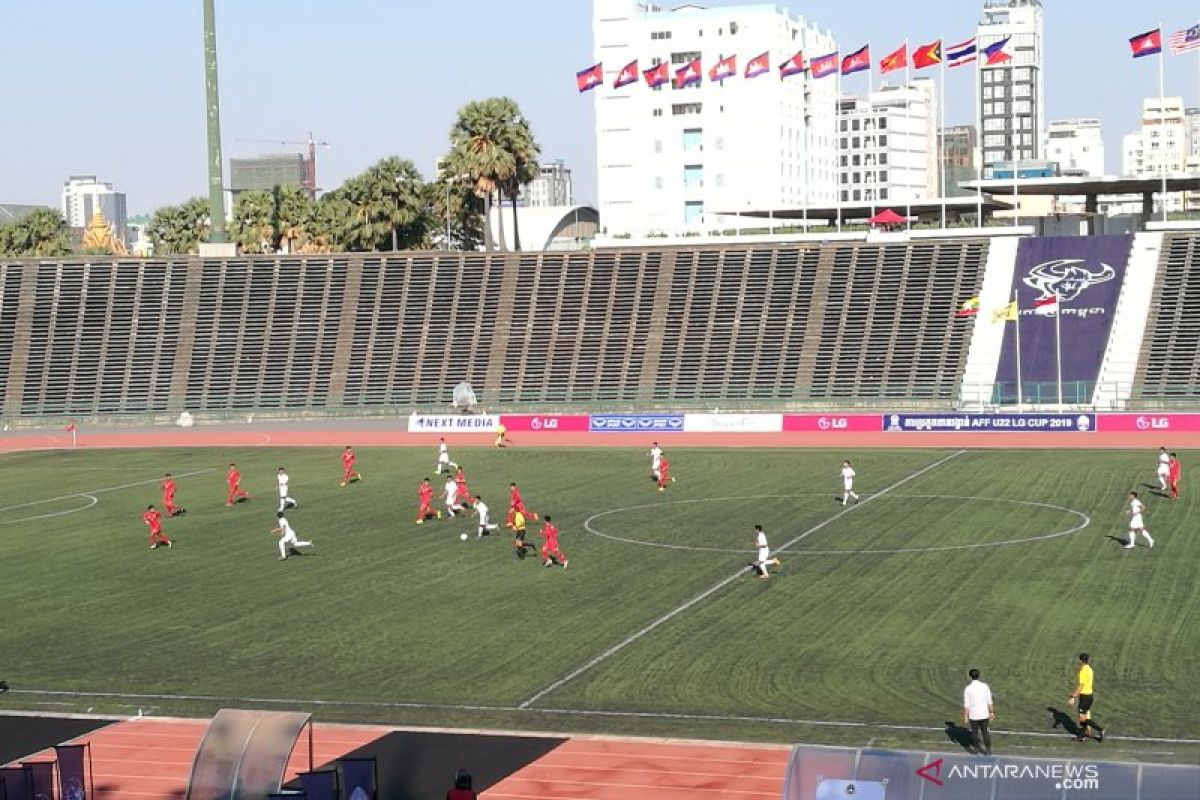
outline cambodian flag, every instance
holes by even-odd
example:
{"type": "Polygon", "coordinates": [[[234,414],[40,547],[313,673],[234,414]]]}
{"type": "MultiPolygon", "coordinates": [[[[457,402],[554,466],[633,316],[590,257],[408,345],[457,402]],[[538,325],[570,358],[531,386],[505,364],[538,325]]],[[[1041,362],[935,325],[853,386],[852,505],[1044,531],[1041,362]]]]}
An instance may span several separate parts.
{"type": "Polygon", "coordinates": [[[835,51],[833,53],[813,59],[810,63],[810,73],[812,78],[817,79],[822,78],[837,72],[839,63],[839,54],[835,51]]]}
{"type": "MultiPolygon", "coordinates": [[[[805,66],[802,51],[799,51],[779,65],[781,79],[789,77],[804,72],[805,66]]],[[[836,62],[836,54],[834,54],[834,59],[836,62]]],[[[815,75],[813,77],[820,77],[815,75]]]]}
{"type": "Polygon", "coordinates": [[[593,90],[603,83],[603,74],[602,63],[598,63],[590,67],[577,72],[577,89],[581,93],[593,90]]]}
{"type": "Polygon", "coordinates": [[[745,68],[744,77],[748,79],[757,77],[768,72],[770,68],[768,52],[764,52],[748,61],[745,68]]]}
{"type": "Polygon", "coordinates": [[[613,88],[618,89],[631,84],[636,83],[639,79],[638,61],[636,59],[623,67],[614,81],[613,88]]]}
{"type": "Polygon", "coordinates": [[[869,69],[871,65],[869,49],[869,45],[864,45],[862,48],[844,57],[841,64],[841,75],[846,76],[861,71],[869,69]]]}
{"type": "Polygon", "coordinates": [[[1139,35],[1131,37],[1129,41],[1133,57],[1137,58],[1162,53],[1162,42],[1161,29],[1156,29],[1139,35]]]}
{"type": "Polygon", "coordinates": [[[698,85],[702,82],[701,67],[701,58],[696,58],[676,70],[674,80],[674,84],[675,88],[680,89],[692,85],[698,85]]]}
{"type": "Polygon", "coordinates": [[[665,61],[643,71],[642,75],[649,87],[655,88],[669,82],[670,78],[669,74],[668,65],[665,61]]]}
{"type": "Polygon", "coordinates": [[[710,70],[708,75],[711,82],[719,82],[729,78],[735,77],[737,73],[736,56],[729,56],[718,61],[710,70]]]}

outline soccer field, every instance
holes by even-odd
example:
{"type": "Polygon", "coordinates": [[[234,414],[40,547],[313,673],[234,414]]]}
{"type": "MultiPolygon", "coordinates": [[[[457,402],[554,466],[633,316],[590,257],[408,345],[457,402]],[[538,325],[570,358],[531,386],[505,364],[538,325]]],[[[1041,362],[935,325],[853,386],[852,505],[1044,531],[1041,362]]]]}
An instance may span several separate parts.
{"type": "Polygon", "coordinates": [[[554,516],[570,569],[544,569],[536,558],[518,561],[505,530],[478,541],[466,519],[414,524],[417,485],[434,467],[434,449],[359,449],[362,482],[341,489],[338,449],[72,451],[6,454],[1,498],[0,676],[12,685],[0,709],[197,715],[225,706],[305,709],[324,719],[947,749],[945,722],[959,720],[967,668],[978,667],[997,698],[997,750],[1029,756],[1087,752],[1091,758],[1197,762],[1200,757],[1200,725],[1191,706],[1191,667],[1200,642],[1200,544],[1194,526],[1197,484],[1186,470],[1180,502],[1152,495],[1153,452],[892,450],[678,450],[670,453],[677,482],[659,494],[648,479],[648,457],[634,449],[451,449],[502,523],[509,481],[518,482],[530,509],[554,516]],[[1091,652],[1097,675],[1095,716],[1113,735],[1104,745],[1074,744],[1054,724],[1053,709],[1065,710],[1079,651],[1091,652]],[[167,470],[175,474],[186,515],[164,521],[175,548],[150,551],[140,516],[167,470]],[[287,516],[314,553],[277,562],[274,471],[285,464],[299,507],[287,516]],[[1157,547],[1123,551],[1127,491],[1141,490],[1157,547]],[[750,576],[754,523],[762,523],[783,564],[769,582],[750,576]],[[251,501],[224,507],[224,468],[236,459],[251,501]],[[852,458],[863,502],[842,508],[838,467],[852,458]]]}

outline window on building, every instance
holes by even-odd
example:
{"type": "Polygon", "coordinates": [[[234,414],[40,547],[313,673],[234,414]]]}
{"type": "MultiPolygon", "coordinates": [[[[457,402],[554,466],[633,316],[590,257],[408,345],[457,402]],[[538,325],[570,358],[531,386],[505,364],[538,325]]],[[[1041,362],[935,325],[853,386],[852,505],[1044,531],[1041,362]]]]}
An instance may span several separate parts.
{"type": "Polygon", "coordinates": [[[1015,76],[1018,81],[1031,81],[1033,78],[1033,69],[1030,67],[1020,67],[1015,70],[1015,76]]]}
{"type": "Polygon", "coordinates": [[[888,153],[879,153],[879,165],[888,165],[888,153]]]}
{"type": "Polygon", "coordinates": [[[990,118],[984,121],[984,131],[1002,131],[1006,129],[1006,122],[1004,119],[996,118],[990,118]]]}
{"type": "Polygon", "coordinates": [[[852,199],[855,201],[861,201],[861,190],[855,189],[852,193],[852,199]]]}
{"type": "Polygon", "coordinates": [[[664,187],[664,182],[662,176],[654,177],[654,188],[657,190],[662,190],[664,187]]]}
{"type": "Polygon", "coordinates": [[[841,193],[841,202],[849,202],[849,192],[844,190],[841,193]]]}
{"type": "Polygon", "coordinates": [[[702,53],[698,51],[687,51],[685,52],[677,52],[671,54],[671,63],[675,65],[680,65],[689,63],[696,59],[701,58],[702,53]]]}
{"type": "Polygon", "coordinates": [[[662,108],[654,108],[652,111],[652,117],[661,117],[663,112],[662,108]]]}
{"type": "Polygon", "coordinates": [[[860,166],[861,162],[861,157],[858,155],[854,155],[852,158],[852,162],[853,166],[860,166]]]}
{"type": "Polygon", "coordinates": [[[860,131],[860,120],[854,119],[852,122],[852,131],[860,131]]]}
{"type": "Polygon", "coordinates": [[[653,151],[657,154],[662,153],[663,149],[663,144],[661,140],[655,140],[653,144],[653,151]]]}
{"type": "Polygon", "coordinates": [[[840,183],[845,184],[849,183],[849,173],[842,173],[840,176],[840,183]]]}
{"type": "Polygon", "coordinates": [[[715,185],[719,188],[724,187],[725,183],[725,176],[722,174],[717,174],[715,180],[715,185]]]}
{"type": "Polygon", "coordinates": [[[854,172],[852,178],[852,182],[855,184],[859,184],[862,182],[861,173],[859,172],[854,172]]]}
{"type": "Polygon", "coordinates": [[[888,177],[888,170],[881,170],[879,173],[879,183],[887,183],[889,178],[888,177]]]}
{"type": "Polygon", "coordinates": [[[840,122],[840,131],[845,133],[848,129],[848,121],[843,118],[840,122]]]}
{"type": "Polygon", "coordinates": [[[873,201],[875,198],[875,193],[873,189],[866,189],[864,192],[864,199],[867,201],[873,201]]]}
{"type": "Polygon", "coordinates": [[[840,166],[845,167],[848,165],[848,158],[845,154],[840,157],[840,166]]]}
{"type": "Polygon", "coordinates": [[[704,205],[702,201],[688,201],[684,203],[684,223],[690,225],[699,223],[703,221],[704,205]]]}
{"type": "Polygon", "coordinates": [[[994,88],[991,86],[985,86],[983,89],[982,96],[985,100],[989,100],[993,99],[994,93],[994,88]]]}
{"type": "Polygon", "coordinates": [[[849,147],[849,139],[846,137],[841,137],[840,144],[841,148],[845,149],[849,147]]]}
{"type": "Polygon", "coordinates": [[[651,36],[652,40],[666,40],[672,38],[672,33],[669,29],[665,31],[658,31],[652,32],[651,36]]]}
{"type": "Polygon", "coordinates": [[[684,165],[684,186],[688,188],[700,188],[704,186],[703,175],[703,165],[684,165]]]}
{"type": "Polygon", "coordinates": [[[887,200],[889,195],[889,190],[886,188],[881,188],[879,192],[879,196],[881,200],[887,200]]]}
{"type": "Polygon", "coordinates": [[[878,138],[878,143],[880,147],[886,147],[888,143],[888,135],[880,135],[878,138]]]}
{"type": "Polygon", "coordinates": [[[1031,84],[1025,83],[1018,83],[1014,88],[1014,96],[1020,98],[1022,97],[1027,98],[1032,96],[1032,88],[1031,84]]]}
{"type": "Polygon", "coordinates": [[[989,134],[984,136],[984,143],[985,147],[1001,147],[1005,146],[1007,137],[1002,134],[989,134]]]}
{"type": "Polygon", "coordinates": [[[672,112],[674,116],[700,114],[702,111],[702,103],[682,103],[672,105],[672,112]]]}
{"type": "Polygon", "coordinates": [[[877,124],[878,129],[882,130],[886,130],[888,126],[888,120],[886,116],[878,117],[877,124]]]}
{"type": "Polygon", "coordinates": [[[861,137],[852,137],[852,147],[856,149],[861,147],[861,137]]]}
{"type": "Polygon", "coordinates": [[[1028,114],[1032,113],[1032,106],[1031,101],[1027,100],[1014,102],[1015,112],[1019,114],[1028,114]]]}
{"type": "Polygon", "coordinates": [[[702,138],[704,129],[698,128],[683,129],[682,136],[682,147],[685,152],[703,150],[703,145],[702,138]]]}
{"type": "Polygon", "coordinates": [[[731,22],[729,25],[730,34],[735,36],[738,32],[739,28],[738,22],[731,22]]]}
{"type": "Polygon", "coordinates": [[[716,150],[720,151],[724,149],[724,141],[723,137],[716,137],[714,142],[714,146],[716,150]]]}

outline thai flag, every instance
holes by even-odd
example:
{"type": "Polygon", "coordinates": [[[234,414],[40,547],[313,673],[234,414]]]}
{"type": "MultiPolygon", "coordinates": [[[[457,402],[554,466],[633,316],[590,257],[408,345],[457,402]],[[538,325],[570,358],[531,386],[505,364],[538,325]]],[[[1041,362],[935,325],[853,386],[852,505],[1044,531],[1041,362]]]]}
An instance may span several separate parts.
{"type": "Polygon", "coordinates": [[[748,79],[757,77],[770,71],[769,52],[765,52],[747,61],[744,77],[748,79]]]}
{"type": "Polygon", "coordinates": [[[676,89],[684,88],[690,85],[698,85],[702,82],[701,67],[701,59],[697,58],[691,61],[687,64],[677,69],[675,73],[674,84],[676,89]]]}
{"type": "Polygon", "coordinates": [[[1008,44],[1012,37],[1007,37],[983,48],[983,54],[985,58],[984,66],[996,66],[1012,60],[1012,56],[1008,53],[1004,49],[1008,44]]]}
{"type": "Polygon", "coordinates": [[[623,67],[618,74],[614,82],[613,88],[618,89],[631,84],[636,83],[639,79],[638,61],[636,59],[623,67]]]}
{"type": "Polygon", "coordinates": [[[737,73],[736,56],[732,56],[719,60],[710,70],[708,74],[709,80],[713,82],[719,82],[729,78],[735,77],[737,73]]]}
{"type": "Polygon", "coordinates": [[[1035,299],[1033,305],[1035,314],[1043,316],[1053,316],[1057,314],[1059,309],[1059,300],[1057,294],[1053,294],[1047,297],[1039,298],[1035,299]]]}
{"type": "Polygon", "coordinates": [[[976,61],[977,57],[977,48],[975,36],[964,42],[948,47],[946,51],[946,60],[947,66],[952,68],[976,61]]]}
{"type": "Polygon", "coordinates": [[[598,63],[590,67],[577,72],[577,89],[581,93],[593,90],[603,84],[603,72],[602,63],[598,63]]]}
{"type": "Polygon", "coordinates": [[[1161,29],[1156,29],[1130,38],[1129,41],[1132,53],[1132,57],[1137,58],[1158,54],[1162,52],[1162,42],[1161,29]]]}
{"type": "Polygon", "coordinates": [[[670,79],[667,62],[662,62],[654,66],[643,71],[642,75],[648,86],[655,88],[668,83],[670,79]]]}

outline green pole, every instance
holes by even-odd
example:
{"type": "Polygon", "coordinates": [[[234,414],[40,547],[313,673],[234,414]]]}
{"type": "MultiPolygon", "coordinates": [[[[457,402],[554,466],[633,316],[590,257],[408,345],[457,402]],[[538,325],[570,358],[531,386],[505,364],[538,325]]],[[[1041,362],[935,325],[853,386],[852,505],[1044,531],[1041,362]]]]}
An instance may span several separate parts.
{"type": "Polygon", "coordinates": [[[207,131],[209,200],[211,224],[210,241],[216,243],[226,243],[223,177],[219,111],[219,100],[214,0],[203,0],[205,72],[207,115],[207,131]]]}

